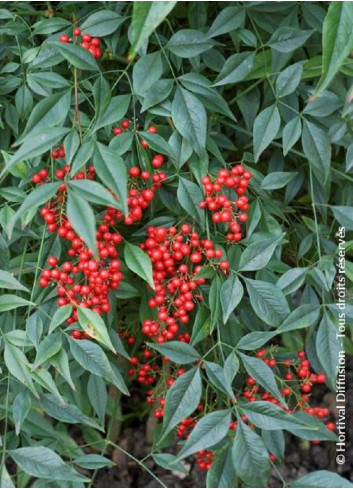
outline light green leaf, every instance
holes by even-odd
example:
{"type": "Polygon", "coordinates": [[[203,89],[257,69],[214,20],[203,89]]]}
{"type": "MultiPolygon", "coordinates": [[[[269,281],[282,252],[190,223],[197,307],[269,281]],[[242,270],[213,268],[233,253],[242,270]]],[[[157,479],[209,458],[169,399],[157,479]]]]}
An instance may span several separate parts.
{"type": "Polygon", "coordinates": [[[40,446],[30,446],[7,451],[18,466],[27,474],[36,477],[49,480],[53,480],[85,482],[90,480],[81,475],[72,468],[67,465],[54,451],[44,446],[40,446]]]}
{"type": "Polygon", "coordinates": [[[87,332],[89,336],[96,340],[109,349],[115,354],[115,350],[109,337],[108,331],[106,326],[101,316],[96,313],[90,309],[79,306],[77,306],[79,323],[83,330],[87,332]]]}
{"type": "Polygon", "coordinates": [[[33,306],[36,304],[32,302],[13,294],[3,294],[0,298],[0,312],[3,312],[15,309],[20,307],[27,306],[33,306]]]}
{"type": "Polygon", "coordinates": [[[320,95],[325,88],[330,84],[345,60],[349,55],[353,48],[353,33],[352,29],[353,19],[353,6],[351,2],[331,2],[328,7],[328,10],[323,25],[322,45],[323,49],[322,66],[322,74],[315,91],[315,96],[320,95]]]}
{"type": "Polygon", "coordinates": [[[94,253],[97,253],[96,242],[96,228],[95,217],[92,209],[88,202],[81,197],[76,193],[70,189],[68,189],[67,211],[67,215],[74,230],[78,235],[86,244],[89,249],[94,253]]]}
{"type": "Polygon", "coordinates": [[[127,242],[125,242],[124,255],[126,263],[129,269],[135,273],[139,276],[150,285],[153,290],[155,288],[154,284],[151,261],[148,255],[142,250],[137,246],[127,242]]]}
{"type": "Polygon", "coordinates": [[[142,45],[146,42],[152,33],[172,10],[177,2],[175,1],[159,1],[158,3],[150,1],[142,1],[133,3],[133,13],[131,26],[132,32],[131,46],[128,57],[133,58],[142,45]]]}
{"type": "Polygon", "coordinates": [[[21,284],[13,275],[8,272],[4,270],[0,270],[0,288],[10,289],[15,290],[19,290],[29,292],[29,289],[21,284]]]}

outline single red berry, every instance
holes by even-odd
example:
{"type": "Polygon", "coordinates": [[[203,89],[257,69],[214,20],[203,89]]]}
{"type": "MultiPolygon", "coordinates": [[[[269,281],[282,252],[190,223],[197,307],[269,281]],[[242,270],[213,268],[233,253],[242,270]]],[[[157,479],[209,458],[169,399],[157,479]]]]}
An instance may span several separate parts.
{"type": "Polygon", "coordinates": [[[62,43],[69,43],[70,40],[69,35],[65,34],[63,34],[59,37],[59,41],[62,43]]]}

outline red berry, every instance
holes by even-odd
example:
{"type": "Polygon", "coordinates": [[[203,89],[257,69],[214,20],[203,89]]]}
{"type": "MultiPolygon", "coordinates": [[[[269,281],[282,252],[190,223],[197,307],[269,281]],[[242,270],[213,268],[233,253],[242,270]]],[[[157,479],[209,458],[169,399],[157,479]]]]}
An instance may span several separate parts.
{"type": "Polygon", "coordinates": [[[59,41],[62,43],[69,43],[70,40],[69,35],[65,34],[63,34],[59,37],[59,41]]]}

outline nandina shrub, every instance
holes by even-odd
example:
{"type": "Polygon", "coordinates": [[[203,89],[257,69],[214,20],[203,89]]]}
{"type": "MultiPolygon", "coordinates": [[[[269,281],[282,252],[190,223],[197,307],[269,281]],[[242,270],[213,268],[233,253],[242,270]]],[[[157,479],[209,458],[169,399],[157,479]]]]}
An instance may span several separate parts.
{"type": "MultiPolygon", "coordinates": [[[[343,312],[336,303],[353,277],[349,233],[353,228],[351,63],[353,4],[349,2],[3,2],[0,11],[1,60],[1,136],[0,285],[4,292],[0,299],[2,372],[0,384],[2,440],[1,487],[81,487],[95,484],[98,469],[113,470],[112,450],[121,450],[162,485],[150,462],[170,471],[185,472],[193,464],[206,473],[207,487],[266,487],[271,472],[279,474],[285,461],[285,440],[294,435],[303,444],[335,444],[336,417],[323,395],[335,387],[338,359],[344,347],[352,352],[352,341],[345,332],[353,317],[348,298],[343,312]],[[119,423],[134,427],[145,422],[150,454],[140,461],[119,445],[119,423]]],[[[334,472],[316,471],[293,483],[295,487],[353,486],[334,472]]]]}

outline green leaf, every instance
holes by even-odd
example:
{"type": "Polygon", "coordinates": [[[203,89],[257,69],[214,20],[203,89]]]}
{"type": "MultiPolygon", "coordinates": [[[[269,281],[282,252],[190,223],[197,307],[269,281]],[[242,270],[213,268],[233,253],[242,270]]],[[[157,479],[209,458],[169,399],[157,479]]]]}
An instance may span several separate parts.
{"type": "Polygon", "coordinates": [[[209,380],[216,388],[222,392],[226,393],[231,399],[235,400],[235,398],[230,379],[227,378],[225,374],[224,368],[217,364],[217,363],[206,361],[204,363],[206,368],[206,372],[209,380]]]}
{"type": "Polygon", "coordinates": [[[96,242],[96,230],[95,217],[92,209],[88,202],[81,197],[76,193],[70,189],[68,189],[67,210],[67,216],[74,230],[78,235],[86,244],[89,249],[94,253],[97,253],[96,242]]]}
{"type": "Polygon", "coordinates": [[[87,50],[76,44],[64,43],[53,41],[49,41],[48,44],[51,48],[52,47],[64,57],[69,63],[75,67],[81,69],[86,70],[101,71],[95,59],[91,53],[87,50]]]}
{"type": "Polygon", "coordinates": [[[247,288],[249,295],[251,304],[257,316],[269,325],[277,327],[286,318],[289,313],[289,309],[288,304],[284,295],[278,287],[271,283],[259,280],[245,279],[247,288]]]}
{"type": "Polygon", "coordinates": [[[31,138],[33,134],[38,133],[40,129],[42,129],[57,126],[64,121],[70,109],[71,95],[71,88],[63,93],[60,93],[46,97],[37,104],[36,104],[31,113],[24,131],[20,139],[16,143],[16,145],[21,144],[23,141],[31,138]]]}
{"type": "Polygon", "coordinates": [[[125,18],[121,16],[112,10],[105,8],[96,12],[95,12],[86,19],[80,26],[82,32],[89,32],[91,36],[103,37],[111,34],[118,29],[119,26],[124,22],[125,18]]]}
{"type": "Polygon", "coordinates": [[[246,13],[244,7],[240,6],[232,6],[230,7],[226,7],[221,9],[219,13],[213,22],[207,33],[207,37],[215,37],[224,34],[231,33],[229,32],[243,26],[244,24],[246,13]]]}
{"type": "Polygon", "coordinates": [[[119,121],[124,117],[128,110],[130,103],[131,99],[130,95],[119,95],[112,98],[109,104],[104,112],[100,116],[94,125],[92,131],[94,132],[103,127],[110,125],[119,121]]]}
{"type": "Polygon", "coordinates": [[[165,47],[168,49],[175,55],[182,58],[188,58],[196,56],[206,51],[212,47],[214,43],[205,34],[198,30],[190,29],[181,29],[176,32],[170,39],[165,47]]]}
{"type": "Polygon", "coordinates": [[[162,75],[163,71],[163,63],[161,53],[158,51],[153,53],[142,56],[136,63],[133,68],[132,79],[133,77],[133,86],[134,92],[140,95],[146,95],[149,91],[154,85],[157,80],[159,80],[162,75]]]}
{"type": "Polygon", "coordinates": [[[194,93],[199,98],[206,108],[213,112],[216,112],[225,115],[233,120],[237,120],[230,109],[227,103],[217,89],[213,88],[211,82],[204,76],[200,74],[191,72],[193,73],[187,73],[179,77],[179,80],[186,89],[194,93]]]}
{"type": "Polygon", "coordinates": [[[210,316],[208,306],[202,305],[198,311],[195,318],[193,326],[192,334],[190,344],[194,346],[201,341],[210,334],[210,316]]]}
{"type": "Polygon", "coordinates": [[[176,471],[180,472],[184,474],[188,474],[188,471],[184,464],[180,462],[178,463],[175,462],[175,456],[169,453],[158,453],[152,455],[153,458],[158,465],[170,471],[176,471]]]}
{"type": "Polygon", "coordinates": [[[69,304],[62,307],[59,307],[55,312],[52,317],[50,322],[48,334],[50,335],[57,327],[69,318],[72,312],[72,306],[73,305],[69,304]]]}
{"type": "Polygon", "coordinates": [[[281,325],[276,332],[281,333],[286,332],[298,329],[306,328],[316,323],[319,318],[320,314],[320,307],[316,307],[308,304],[305,304],[300,306],[291,313],[281,325]]]}
{"type": "Polygon", "coordinates": [[[19,307],[28,306],[33,306],[36,304],[32,302],[13,294],[3,294],[0,298],[0,312],[3,312],[19,308],[19,307]]]}
{"type": "Polygon", "coordinates": [[[192,414],[195,410],[200,402],[202,391],[202,385],[201,381],[200,370],[198,367],[194,367],[176,379],[173,385],[168,389],[165,401],[165,414],[163,418],[163,424],[162,439],[185,418],[192,414]]]}
{"type": "Polygon", "coordinates": [[[70,404],[64,400],[60,402],[51,394],[41,395],[40,401],[40,405],[43,410],[51,417],[65,423],[76,424],[82,424],[93,428],[99,430],[103,431],[96,421],[83,414],[77,406],[70,404]]]}
{"type": "Polygon", "coordinates": [[[269,392],[285,406],[287,405],[279,390],[276,382],[274,374],[270,367],[262,360],[258,358],[248,356],[242,353],[239,353],[244,365],[246,371],[249,375],[255,379],[257,383],[261,385],[265,390],[269,392]]]}
{"type": "Polygon", "coordinates": [[[291,415],[295,419],[299,422],[305,423],[307,425],[305,429],[300,428],[296,428],[292,430],[287,430],[292,432],[296,436],[305,440],[324,440],[337,441],[337,437],[336,434],[326,428],[322,421],[308,414],[301,411],[297,411],[291,415]]]}
{"type": "Polygon", "coordinates": [[[110,192],[98,182],[86,179],[78,180],[71,180],[68,186],[78,195],[87,201],[100,205],[112,207],[121,210],[121,203],[114,199],[114,198],[110,192]]]}
{"type": "Polygon", "coordinates": [[[172,118],[176,128],[181,135],[186,138],[191,145],[198,154],[201,155],[206,145],[207,121],[207,115],[204,107],[200,100],[187,90],[178,87],[175,93],[172,105],[172,118]]]}
{"type": "Polygon", "coordinates": [[[97,148],[94,156],[95,166],[98,175],[106,185],[107,187],[112,189],[119,198],[122,207],[126,216],[128,214],[127,197],[127,172],[126,167],[122,159],[111,149],[100,143],[97,143],[97,148]]]}
{"type": "Polygon", "coordinates": [[[244,292],[243,287],[239,279],[235,273],[231,273],[227,279],[223,284],[221,288],[220,297],[222,307],[223,315],[223,322],[226,323],[230,316],[241,300],[243,296],[244,292]]]}
{"type": "Polygon", "coordinates": [[[90,402],[94,410],[97,414],[99,418],[101,425],[104,426],[106,413],[108,396],[107,395],[107,390],[106,381],[102,378],[95,375],[91,374],[88,381],[87,386],[87,394],[90,402]]]}
{"type": "Polygon", "coordinates": [[[72,25],[70,21],[61,17],[51,17],[53,18],[37,21],[33,26],[33,34],[37,35],[50,34],[54,33],[60,30],[71,26],[72,25]]]}
{"type": "Polygon", "coordinates": [[[309,161],[312,166],[314,173],[320,181],[326,182],[330,173],[331,159],[331,147],[328,134],[316,125],[308,121],[305,121],[302,136],[302,143],[304,152],[309,161]]]}
{"type": "Polygon", "coordinates": [[[271,467],[269,459],[269,455],[263,442],[260,436],[239,419],[234,442],[232,450],[233,460],[237,475],[248,487],[265,487],[270,473],[271,467]]]}
{"type": "Polygon", "coordinates": [[[36,477],[49,480],[53,480],[85,482],[90,481],[78,473],[66,464],[64,462],[54,451],[44,446],[40,446],[30,446],[7,451],[16,464],[27,474],[36,477]]]}
{"type": "Polygon", "coordinates": [[[56,355],[50,358],[50,362],[54,367],[66,381],[70,386],[72,390],[76,390],[75,386],[73,383],[71,376],[68,358],[68,356],[65,350],[61,349],[56,355]]]}
{"type": "Polygon", "coordinates": [[[302,76],[303,70],[303,64],[300,62],[292,65],[286,68],[279,74],[277,78],[275,87],[277,96],[280,97],[288,96],[296,90],[300,82],[302,76]]]}
{"type": "Polygon", "coordinates": [[[26,356],[20,348],[18,348],[5,339],[4,360],[5,364],[12,376],[16,378],[20,382],[30,389],[33,394],[38,397],[37,393],[30,375],[29,366],[26,356]]]}
{"type": "Polygon", "coordinates": [[[314,32],[314,30],[301,30],[297,28],[289,26],[282,26],[275,31],[268,43],[268,45],[277,51],[281,53],[289,53],[294,51],[305,43],[314,32]]]}
{"type": "Polygon", "coordinates": [[[327,313],[325,313],[319,326],[316,338],[316,352],[323,370],[327,376],[329,385],[332,390],[335,390],[338,367],[340,364],[340,353],[342,350],[342,344],[341,340],[338,336],[338,329],[332,321],[327,313]]]}
{"type": "Polygon", "coordinates": [[[280,277],[277,282],[277,286],[281,289],[284,294],[287,295],[291,294],[300,288],[303,283],[308,272],[308,267],[298,267],[296,268],[291,268],[280,277]]]}
{"type": "Polygon", "coordinates": [[[294,418],[288,413],[281,408],[269,402],[263,401],[256,401],[254,402],[248,403],[241,407],[242,411],[248,418],[251,423],[260,428],[266,430],[276,430],[280,429],[289,430],[293,430],[297,428],[304,429],[308,426],[304,423],[300,422],[294,418]]]}
{"type": "Polygon", "coordinates": [[[349,2],[333,2],[329,4],[327,13],[323,24],[322,47],[323,56],[322,59],[322,74],[315,91],[315,96],[319,96],[332,81],[345,60],[349,55],[353,48],[353,33],[351,28],[353,21],[353,5],[349,2]]]}
{"type": "Polygon", "coordinates": [[[0,483],[1,487],[6,488],[13,489],[16,487],[15,486],[12,481],[11,477],[8,472],[5,464],[3,464],[3,466],[1,470],[0,479],[0,483]]]}
{"type": "Polygon", "coordinates": [[[32,404],[31,397],[27,389],[18,393],[14,399],[12,408],[12,412],[13,418],[15,425],[15,430],[17,437],[21,431],[21,427],[29,412],[31,408],[32,404]]]}
{"type": "Polygon", "coordinates": [[[187,343],[180,341],[169,341],[164,344],[151,343],[147,343],[149,347],[154,349],[171,360],[173,362],[181,364],[193,363],[200,358],[199,353],[192,346],[187,343]]]}
{"type": "Polygon", "coordinates": [[[178,461],[200,450],[207,449],[215,445],[225,438],[228,432],[231,419],[231,410],[219,410],[206,415],[200,419],[192,431],[176,459],[178,461]]]}
{"type": "Polygon", "coordinates": [[[131,46],[128,57],[133,58],[142,45],[147,42],[148,38],[171,11],[177,3],[176,1],[161,1],[157,3],[149,1],[142,1],[133,3],[133,13],[131,26],[132,30],[131,46]]]}
{"type": "Polygon", "coordinates": [[[220,298],[221,294],[222,280],[217,274],[212,281],[211,286],[209,292],[209,305],[211,313],[211,332],[217,324],[221,321],[222,317],[222,313],[221,300],[220,298]]]}
{"type": "Polygon", "coordinates": [[[231,56],[227,59],[224,65],[213,86],[220,86],[231,83],[233,84],[243,80],[251,71],[254,65],[255,59],[255,53],[249,51],[245,51],[247,52],[238,53],[231,56]]]}
{"type": "Polygon", "coordinates": [[[298,173],[294,172],[270,172],[264,179],[261,184],[261,188],[264,190],[272,190],[282,188],[288,184],[298,173]]]}
{"type": "MultiPolygon", "coordinates": [[[[75,176],[78,171],[89,161],[93,154],[95,149],[95,145],[91,138],[81,145],[73,159],[70,174],[70,176],[75,176]]],[[[70,184],[74,182],[70,181],[70,184]]]]}
{"type": "Polygon", "coordinates": [[[8,272],[4,270],[0,270],[0,288],[10,289],[15,290],[19,290],[29,292],[29,289],[21,284],[13,275],[8,272]]]}
{"type": "Polygon", "coordinates": [[[177,193],[177,197],[180,204],[187,213],[200,224],[202,228],[204,228],[205,222],[205,212],[199,208],[199,204],[203,199],[202,191],[198,185],[183,177],[179,177],[179,183],[177,193]]]}
{"type": "Polygon", "coordinates": [[[236,346],[238,350],[239,349],[247,350],[252,351],[258,349],[270,340],[280,332],[278,330],[270,332],[258,331],[254,331],[247,334],[240,339],[236,346]]]}
{"type": "Polygon", "coordinates": [[[106,355],[100,346],[93,342],[85,340],[74,340],[68,337],[71,352],[76,361],[86,370],[96,375],[104,378],[108,381],[113,383],[124,395],[129,395],[128,390],[121,376],[117,376],[117,373],[112,368],[106,355]]]}
{"type": "Polygon", "coordinates": [[[96,313],[93,310],[79,306],[77,306],[78,314],[78,318],[80,326],[88,333],[90,337],[96,340],[109,349],[115,354],[115,350],[109,337],[108,331],[106,326],[102,318],[96,313]]]}
{"type": "Polygon", "coordinates": [[[65,153],[65,157],[66,163],[70,165],[76,153],[80,146],[80,142],[78,133],[75,129],[66,136],[63,145],[64,145],[65,153]]]}
{"type": "Polygon", "coordinates": [[[238,486],[236,473],[232,458],[232,447],[228,446],[216,454],[213,462],[210,468],[207,473],[207,487],[212,488],[233,488],[238,486]]]}
{"type": "Polygon", "coordinates": [[[159,153],[166,154],[164,155],[172,156],[172,150],[170,146],[165,140],[165,139],[157,134],[151,134],[146,131],[142,131],[138,133],[142,140],[145,140],[148,144],[150,148],[159,153]]]}
{"type": "Polygon", "coordinates": [[[243,253],[240,260],[239,267],[239,271],[253,271],[263,269],[268,263],[272,257],[278,244],[282,241],[283,237],[284,236],[280,235],[259,241],[256,241],[247,247],[243,253]]]}
{"type": "Polygon", "coordinates": [[[116,466],[114,462],[103,456],[96,454],[86,454],[76,458],[73,462],[74,464],[88,470],[95,470],[106,467],[111,467],[116,466]]]}
{"type": "Polygon", "coordinates": [[[34,370],[44,363],[50,358],[56,354],[62,347],[62,338],[60,333],[55,333],[45,337],[39,344],[35,361],[31,369],[34,370]]]}
{"type": "Polygon", "coordinates": [[[330,208],[334,214],[335,217],[340,224],[348,230],[353,230],[353,207],[351,206],[330,206],[330,208]]]}
{"type": "Polygon", "coordinates": [[[255,161],[258,161],[262,153],[275,138],[276,137],[280,127],[280,115],[276,104],[273,104],[262,111],[258,114],[254,122],[253,130],[254,152],[255,161]]]}
{"type": "Polygon", "coordinates": [[[56,193],[60,186],[60,182],[56,182],[54,183],[49,183],[38,187],[29,194],[25,199],[19,208],[16,212],[11,219],[9,223],[9,230],[10,236],[17,220],[25,214],[25,213],[42,205],[49,201],[56,193]]]}
{"type": "Polygon", "coordinates": [[[299,139],[301,135],[302,131],[302,124],[300,116],[296,116],[289,122],[285,126],[283,130],[282,136],[283,142],[283,155],[286,155],[294,145],[299,139]]]}
{"type": "Polygon", "coordinates": [[[127,242],[125,242],[124,252],[124,256],[126,264],[128,268],[139,276],[150,285],[153,290],[155,288],[154,284],[151,261],[148,255],[142,250],[137,246],[127,242]]]}
{"type": "Polygon", "coordinates": [[[52,127],[32,134],[30,139],[26,139],[20,148],[16,152],[7,162],[1,173],[1,177],[3,175],[18,162],[22,160],[33,158],[44,153],[60,142],[65,135],[71,130],[67,128],[58,128],[52,127]]]}
{"type": "MultiPolygon", "coordinates": [[[[145,95],[141,109],[141,113],[154,106],[164,101],[170,94],[172,90],[174,85],[173,80],[169,79],[163,79],[161,80],[157,80],[145,94],[145,95]]],[[[151,135],[150,133],[147,134],[151,135]]]]}
{"type": "Polygon", "coordinates": [[[353,484],[346,479],[337,474],[337,473],[326,470],[318,470],[313,472],[312,472],[297,480],[290,483],[288,487],[297,488],[349,488],[353,488],[353,484]]]}

